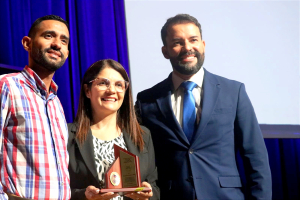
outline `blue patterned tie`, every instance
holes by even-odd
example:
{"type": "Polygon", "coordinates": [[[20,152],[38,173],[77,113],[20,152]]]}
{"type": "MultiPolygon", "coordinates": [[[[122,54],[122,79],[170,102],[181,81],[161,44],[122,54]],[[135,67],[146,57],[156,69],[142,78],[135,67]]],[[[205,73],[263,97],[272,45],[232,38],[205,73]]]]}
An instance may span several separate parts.
{"type": "Polygon", "coordinates": [[[191,141],[192,137],[194,132],[196,119],[195,102],[194,95],[193,97],[192,91],[197,85],[196,83],[188,81],[184,82],[180,86],[184,88],[183,109],[182,122],[182,127],[185,134],[189,141],[191,141]]]}

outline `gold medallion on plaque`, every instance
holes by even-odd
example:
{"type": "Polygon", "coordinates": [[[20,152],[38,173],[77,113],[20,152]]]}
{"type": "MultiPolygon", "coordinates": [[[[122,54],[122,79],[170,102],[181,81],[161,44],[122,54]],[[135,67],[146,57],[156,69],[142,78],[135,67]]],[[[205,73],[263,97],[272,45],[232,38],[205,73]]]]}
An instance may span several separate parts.
{"type": "Polygon", "coordinates": [[[113,186],[118,186],[120,183],[120,177],[118,173],[116,172],[112,172],[110,175],[110,181],[113,186]]]}

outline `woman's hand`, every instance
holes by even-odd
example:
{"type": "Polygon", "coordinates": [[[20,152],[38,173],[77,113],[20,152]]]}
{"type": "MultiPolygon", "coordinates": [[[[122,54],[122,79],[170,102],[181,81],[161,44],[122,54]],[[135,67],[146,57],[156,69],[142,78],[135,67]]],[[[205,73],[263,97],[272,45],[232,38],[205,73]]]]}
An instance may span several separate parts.
{"type": "Polygon", "coordinates": [[[100,189],[93,186],[89,186],[86,188],[85,195],[88,200],[108,200],[117,196],[118,196],[118,193],[116,193],[116,194],[112,192],[104,193],[100,193],[100,189]]]}
{"type": "Polygon", "coordinates": [[[135,192],[124,195],[134,200],[147,200],[151,197],[153,196],[152,188],[150,184],[146,182],[142,182],[142,187],[147,187],[151,188],[151,191],[149,192],[135,192]]]}

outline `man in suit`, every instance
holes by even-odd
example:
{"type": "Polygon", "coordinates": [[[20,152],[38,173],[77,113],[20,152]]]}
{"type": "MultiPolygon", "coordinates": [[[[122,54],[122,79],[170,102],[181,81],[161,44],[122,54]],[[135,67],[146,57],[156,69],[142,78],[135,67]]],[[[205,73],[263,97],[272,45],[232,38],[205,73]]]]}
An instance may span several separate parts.
{"type": "Polygon", "coordinates": [[[170,60],[173,70],[169,77],[151,88],[141,92],[137,96],[136,108],[141,122],[151,130],[156,156],[159,186],[161,190],[161,199],[176,199],[185,200],[201,199],[205,200],[212,199],[271,199],[271,177],[266,148],[252,105],[246,93],[244,84],[212,74],[202,67],[204,61],[205,43],[202,39],[202,33],[201,26],[195,17],[185,14],[180,14],[167,20],[161,31],[161,35],[163,43],[162,52],[165,58],[170,60]],[[237,165],[236,157],[238,150],[243,160],[247,185],[243,187],[237,165]]]}

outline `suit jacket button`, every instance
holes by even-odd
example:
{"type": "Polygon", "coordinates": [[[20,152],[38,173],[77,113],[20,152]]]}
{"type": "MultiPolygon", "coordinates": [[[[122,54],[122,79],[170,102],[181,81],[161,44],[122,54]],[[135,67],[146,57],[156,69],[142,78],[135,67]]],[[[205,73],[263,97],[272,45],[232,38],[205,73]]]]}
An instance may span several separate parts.
{"type": "Polygon", "coordinates": [[[189,151],[190,154],[193,154],[194,152],[193,148],[192,150],[191,148],[189,151]]]}

